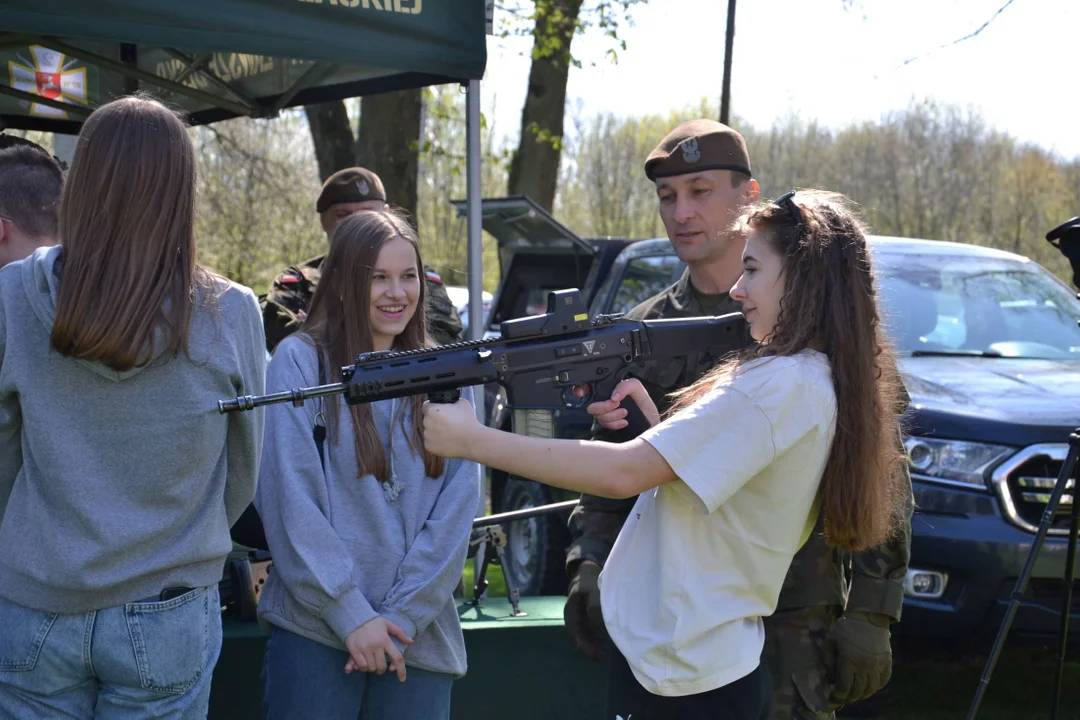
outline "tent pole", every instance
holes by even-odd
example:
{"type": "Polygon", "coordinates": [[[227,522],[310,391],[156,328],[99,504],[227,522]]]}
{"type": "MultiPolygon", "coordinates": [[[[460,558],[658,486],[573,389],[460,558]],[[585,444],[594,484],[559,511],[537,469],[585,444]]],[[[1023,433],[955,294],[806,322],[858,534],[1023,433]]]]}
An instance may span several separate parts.
{"type": "Polygon", "coordinates": [[[0,95],[4,95],[32,103],[40,104],[67,112],[77,116],[85,118],[89,116],[94,108],[85,107],[71,103],[62,102],[34,94],[18,90],[4,85],[0,85],[0,95]]]}
{"type": "Polygon", "coordinates": [[[469,300],[469,317],[468,340],[480,340],[484,331],[482,297],[483,288],[481,227],[481,200],[482,196],[481,179],[480,98],[480,84],[478,80],[470,80],[468,84],[466,121],[467,129],[466,149],[467,163],[466,173],[467,181],[467,257],[469,300]]]}
{"type": "MultiPolygon", "coordinates": [[[[468,80],[466,97],[466,177],[467,276],[469,311],[469,325],[467,329],[467,340],[480,340],[484,334],[483,308],[481,222],[481,181],[480,84],[479,80],[468,80]]],[[[475,410],[481,423],[486,423],[486,412],[483,386],[473,387],[475,410]]],[[[482,468],[477,517],[486,516],[487,487],[486,470],[482,468]]],[[[474,578],[479,577],[486,549],[482,544],[474,557],[474,578]]],[[[472,588],[466,588],[466,595],[471,595],[472,588]]]]}

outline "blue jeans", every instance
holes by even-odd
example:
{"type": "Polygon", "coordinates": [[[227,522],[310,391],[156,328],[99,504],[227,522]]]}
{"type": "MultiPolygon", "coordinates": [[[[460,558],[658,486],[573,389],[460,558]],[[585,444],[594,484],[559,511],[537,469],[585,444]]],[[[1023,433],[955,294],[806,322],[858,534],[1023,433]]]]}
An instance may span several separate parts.
{"type": "Polygon", "coordinates": [[[18,720],[43,718],[104,720],[146,718],[177,720],[205,720],[208,710],[212,673],[221,649],[222,638],[220,601],[217,586],[196,589],[168,601],[147,600],[75,615],[42,612],[0,598],[0,718],[18,720]]]}
{"type": "Polygon", "coordinates": [[[407,676],[404,684],[389,670],[383,675],[359,671],[347,675],[344,670],[349,657],[347,652],[329,647],[274,626],[266,645],[262,678],[264,685],[263,707],[266,720],[294,720],[312,718],[327,720],[449,720],[453,676],[407,666],[407,676]]]}

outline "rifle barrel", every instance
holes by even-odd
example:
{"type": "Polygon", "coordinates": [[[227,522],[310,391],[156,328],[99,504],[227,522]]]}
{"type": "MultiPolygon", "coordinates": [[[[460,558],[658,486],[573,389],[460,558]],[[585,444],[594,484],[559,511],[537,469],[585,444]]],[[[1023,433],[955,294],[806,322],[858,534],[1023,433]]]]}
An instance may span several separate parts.
{"type": "Polygon", "coordinates": [[[285,402],[292,402],[297,406],[302,405],[304,400],[329,395],[346,392],[349,387],[348,383],[342,382],[306,388],[297,388],[292,390],[257,396],[238,396],[234,400],[218,401],[219,412],[223,414],[232,411],[244,411],[253,409],[260,406],[285,402]]]}
{"type": "Polygon", "coordinates": [[[579,500],[572,500],[533,507],[476,518],[473,522],[473,528],[480,528],[512,521],[526,519],[541,515],[550,514],[571,509],[578,504],[579,500]]]}

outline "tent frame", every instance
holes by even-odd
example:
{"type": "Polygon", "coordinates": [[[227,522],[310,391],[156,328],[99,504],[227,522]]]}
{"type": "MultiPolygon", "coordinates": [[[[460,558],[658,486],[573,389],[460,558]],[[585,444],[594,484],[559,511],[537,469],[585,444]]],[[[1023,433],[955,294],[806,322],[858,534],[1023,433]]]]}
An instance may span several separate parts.
{"type": "MultiPolygon", "coordinates": [[[[336,63],[307,57],[313,64],[280,95],[261,98],[252,97],[218,76],[207,65],[214,57],[214,51],[183,52],[173,47],[155,46],[184,65],[180,73],[173,81],[137,68],[138,48],[131,37],[120,43],[119,60],[77,47],[53,35],[15,31],[0,33],[0,51],[30,45],[36,45],[83,61],[124,77],[126,93],[136,92],[141,83],[161,89],[163,98],[179,96],[208,104],[210,108],[192,112],[189,117],[193,124],[208,124],[233,117],[274,118],[287,106],[322,102],[397,90],[457,82],[466,87],[466,166],[467,282],[469,293],[469,325],[466,330],[468,340],[480,340],[486,328],[483,315],[481,209],[480,79],[464,80],[430,72],[407,71],[377,79],[343,83],[325,89],[316,85],[336,68],[336,63]],[[200,77],[228,96],[222,97],[185,85],[194,76],[200,77]]],[[[76,119],[40,118],[13,121],[11,126],[52,132],[64,137],[69,148],[83,120],[93,112],[94,106],[61,102],[0,83],[0,95],[65,111],[76,119]]],[[[475,410],[481,422],[486,420],[483,387],[474,388],[475,410]]],[[[485,515],[485,492],[481,492],[476,516],[485,515]]],[[[492,3],[487,2],[487,34],[491,35],[492,3]]],[[[477,570],[484,552],[482,548],[476,560],[477,570]]],[[[486,485],[481,477],[481,490],[486,485]]]]}
{"type": "MultiPolygon", "coordinates": [[[[170,95],[178,95],[208,104],[230,115],[254,118],[275,118],[302,91],[315,85],[333,69],[333,63],[316,61],[284,92],[267,105],[247,95],[219,77],[205,65],[213,58],[213,52],[202,52],[191,55],[169,47],[161,48],[171,57],[183,63],[184,68],[174,81],[135,67],[137,47],[127,42],[121,45],[124,60],[119,61],[72,45],[57,37],[15,32],[0,33],[0,51],[27,45],[37,45],[116,73],[130,80],[129,91],[135,91],[140,83],[151,85],[170,95]],[[195,75],[200,76],[232,97],[222,97],[187,86],[183,82],[195,75]]],[[[480,201],[481,192],[480,173],[480,80],[469,80],[466,84],[466,109],[467,255],[470,325],[467,329],[468,340],[479,340],[483,335],[482,286],[482,255],[480,201]]],[[[74,121],[39,119],[34,123],[44,130],[68,135],[92,113],[93,108],[62,102],[0,84],[0,94],[64,111],[81,119],[74,121]]],[[[215,122],[212,112],[200,111],[207,124],[215,122]]],[[[423,82],[423,75],[408,73],[410,80],[423,82]]],[[[430,82],[419,86],[435,84],[444,79],[433,75],[430,82]]],[[[478,403],[478,412],[483,412],[482,403],[478,403]]]]}

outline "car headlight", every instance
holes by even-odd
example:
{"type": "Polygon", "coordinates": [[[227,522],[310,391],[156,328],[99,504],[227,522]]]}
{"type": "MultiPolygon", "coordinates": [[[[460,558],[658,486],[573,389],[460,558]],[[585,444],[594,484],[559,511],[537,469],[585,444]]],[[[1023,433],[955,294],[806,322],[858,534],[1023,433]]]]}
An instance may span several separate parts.
{"type": "Polygon", "coordinates": [[[921,437],[908,437],[904,443],[911,471],[930,479],[987,489],[986,471],[997,462],[1015,451],[1011,447],[972,442],[921,437]]]}

